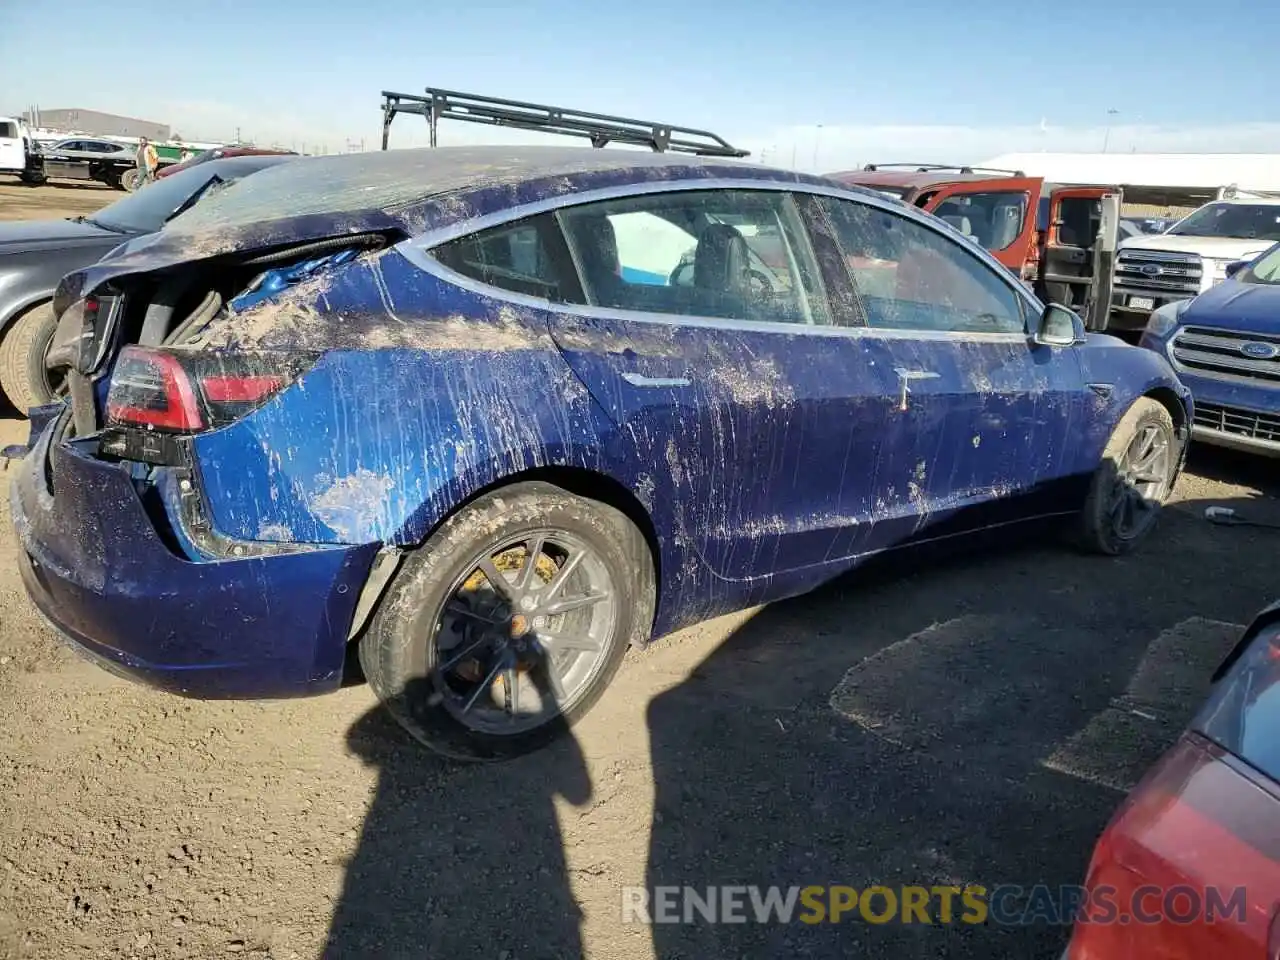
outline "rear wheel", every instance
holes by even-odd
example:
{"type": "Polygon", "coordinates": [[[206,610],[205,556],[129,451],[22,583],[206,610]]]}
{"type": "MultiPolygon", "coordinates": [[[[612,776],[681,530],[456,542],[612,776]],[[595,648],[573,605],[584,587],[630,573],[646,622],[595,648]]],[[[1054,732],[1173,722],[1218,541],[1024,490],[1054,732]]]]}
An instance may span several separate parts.
{"type": "Polygon", "coordinates": [[[11,403],[25,416],[30,408],[47,403],[54,399],[61,387],[61,378],[54,377],[45,367],[44,362],[56,329],[56,321],[51,303],[44,303],[31,308],[17,318],[0,336],[0,387],[11,403]]]}
{"type": "Polygon", "coordinates": [[[1161,510],[1172,491],[1181,461],[1180,443],[1169,410],[1156,400],[1144,397],[1137,400],[1117,425],[1105,449],[1101,463],[1095,473],[1089,495],[1078,521],[1077,538],[1083,547],[1102,554],[1117,555],[1129,552],[1151,533],[1161,510]]]}
{"type": "Polygon", "coordinates": [[[647,639],[652,626],[655,586],[652,558],[644,537],[623,513],[607,505],[578,497],[545,482],[520,483],[483,496],[448,520],[405,564],[391,586],[359,647],[361,666],[375,693],[410,734],[441,754],[468,760],[500,760],[536,750],[562,734],[594,705],[615,674],[630,643],[647,639]]]}

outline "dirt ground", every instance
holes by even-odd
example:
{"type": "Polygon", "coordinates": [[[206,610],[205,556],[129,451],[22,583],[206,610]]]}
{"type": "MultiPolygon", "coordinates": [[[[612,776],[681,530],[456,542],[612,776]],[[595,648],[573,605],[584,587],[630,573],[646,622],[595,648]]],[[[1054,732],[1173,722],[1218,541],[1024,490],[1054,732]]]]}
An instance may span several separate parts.
{"type": "Polygon", "coordinates": [[[0,220],[9,220],[66,217],[90,214],[126,195],[120,191],[98,184],[82,184],[56,181],[37,187],[26,186],[13,179],[0,180],[0,220]]]}
{"type": "MultiPolygon", "coordinates": [[[[809,596],[706,623],[633,656],[605,698],[568,741],[520,762],[488,767],[453,767],[410,745],[360,685],[320,699],[268,703],[194,702],[116,679],[66,649],[26,602],[15,567],[17,545],[6,509],[0,531],[0,958],[63,958],[483,958],[487,960],[811,957],[1057,957],[1064,927],[755,924],[646,926],[622,921],[623,885],[1068,884],[1081,880],[1092,845],[1124,791],[1173,738],[1203,693],[1204,679],[1253,613],[1280,593],[1272,566],[1280,533],[1207,524],[1203,507],[1223,503],[1280,522],[1274,464],[1200,450],[1156,536],[1139,555],[1116,560],[1082,557],[1051,542],[930,562],[910,558],[841,580],[809,596]]],[[[108,191],[20,188],[63,212],[108,191]]],[[[23,424],[0,420],[0,445],[25,437],[23,424]]],[[[9,188],[1,188],[0,215],[13,216],[9,188]]]]}

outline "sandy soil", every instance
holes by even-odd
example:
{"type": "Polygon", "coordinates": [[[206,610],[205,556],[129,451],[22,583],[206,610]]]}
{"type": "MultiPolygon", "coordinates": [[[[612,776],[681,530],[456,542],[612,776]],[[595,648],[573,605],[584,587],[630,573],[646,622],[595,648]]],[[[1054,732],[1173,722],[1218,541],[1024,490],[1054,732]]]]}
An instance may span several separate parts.
{"type": "MultiPolygon", "coordinates": [[[[1272,570],[1277,534],[1204,523],[1203,506],[1222,502],[1280,521],[1270,467],[1238,456],[1198,454],[1154,542],[1138,555],[1114,561],[1081,557],[1051,543],[930,563],[910,559],[837,582],[810,596],[722,619],[667,639],[631,661],[573,738],[524,761],[493,767],[453,767],[415,748],[385,719],[365,686],[310,701],[251,703],[185,701],[116,679],[67,650],[27,602],[15,569],[17,545],[6,510],[0,529],[0,958],[328,957],[647,960],[653,958],[1057,956],[1063,928],[757,925],[648,927],[621,921],[623,884],[1076,883],[1092,845],[1125,788],[1172,739],[1203,692],[1203,678],[1254,612],[1279,592],[1272,570]]],[[[21,199],[49,196],[50,211],[115,196],[107,190],[20,188],[21,199]]],[[[0,445],[25,437],[23,424],[0,420],[0,445]]],[[[0,215],[14,216],[10,188],[2,187],[0,215]]]]}

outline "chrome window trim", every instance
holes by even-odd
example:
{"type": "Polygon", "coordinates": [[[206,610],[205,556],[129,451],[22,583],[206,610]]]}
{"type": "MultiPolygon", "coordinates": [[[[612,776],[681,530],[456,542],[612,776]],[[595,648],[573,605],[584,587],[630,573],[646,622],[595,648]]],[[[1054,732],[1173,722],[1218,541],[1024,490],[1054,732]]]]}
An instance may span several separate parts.
{"type": "Polygon", "coordinates": [[[982,342],[1027,342],[1028,332],[979,333],[818,325],[651,313],[558,302],[511,291],[478,281],[450,269],[430,254],[431,250],[445,243],[504,224],[574,206],[634,196],[714,190],[767,191],[807,194],[861,203],[881,211],[905,217],[960,248],[986,265],[1013,293],[1026,312],[1027,325],[1042,313],[1045,306],[985,248],[961,242],[961,235],[935,217],[892,198],[820,184],[745,178],[695,178],[618,185],[559,195],[442,226],[400,242],[393,248],[417,267],[445,281],[482,296],[543,311],[563,313],[588,319],[625,320],[670,325],[823,336],[882,336],[896,339],[971,340],[982,342]]]}

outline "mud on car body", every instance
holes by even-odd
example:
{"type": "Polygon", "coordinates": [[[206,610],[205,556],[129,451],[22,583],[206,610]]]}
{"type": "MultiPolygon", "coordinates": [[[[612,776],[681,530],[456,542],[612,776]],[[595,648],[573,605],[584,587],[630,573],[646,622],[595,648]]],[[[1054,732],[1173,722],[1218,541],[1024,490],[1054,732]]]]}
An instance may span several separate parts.
{"type": "Polygon", "coordinates": [[[71,404],[43,411],[12,493],[25,584],[38,605],[69,637],[116,668],[171,690],[202,696],[274,696],[334,689],[351,642],[375,691],[413,734],[443,753],[476,759],[506,756],[539,746],[582,715],[607,686],[628,646],[725,612],[806,591],[884,550],[1047,519],[1069,523],[1080,541],[1105,554],[1127,551],[1147,533],[1182,464],[1190,414],[1187,395],[1163,358],[1093,334],[1069,310],[1040,304],[999,263],[928,215],[860,189],[749,164],[609,150],[445,148],[292,160],[201,204],[166,232],[130,242],[116,257],[67,277],[59,291],[57,356],[70,366],[71,404]]]}

